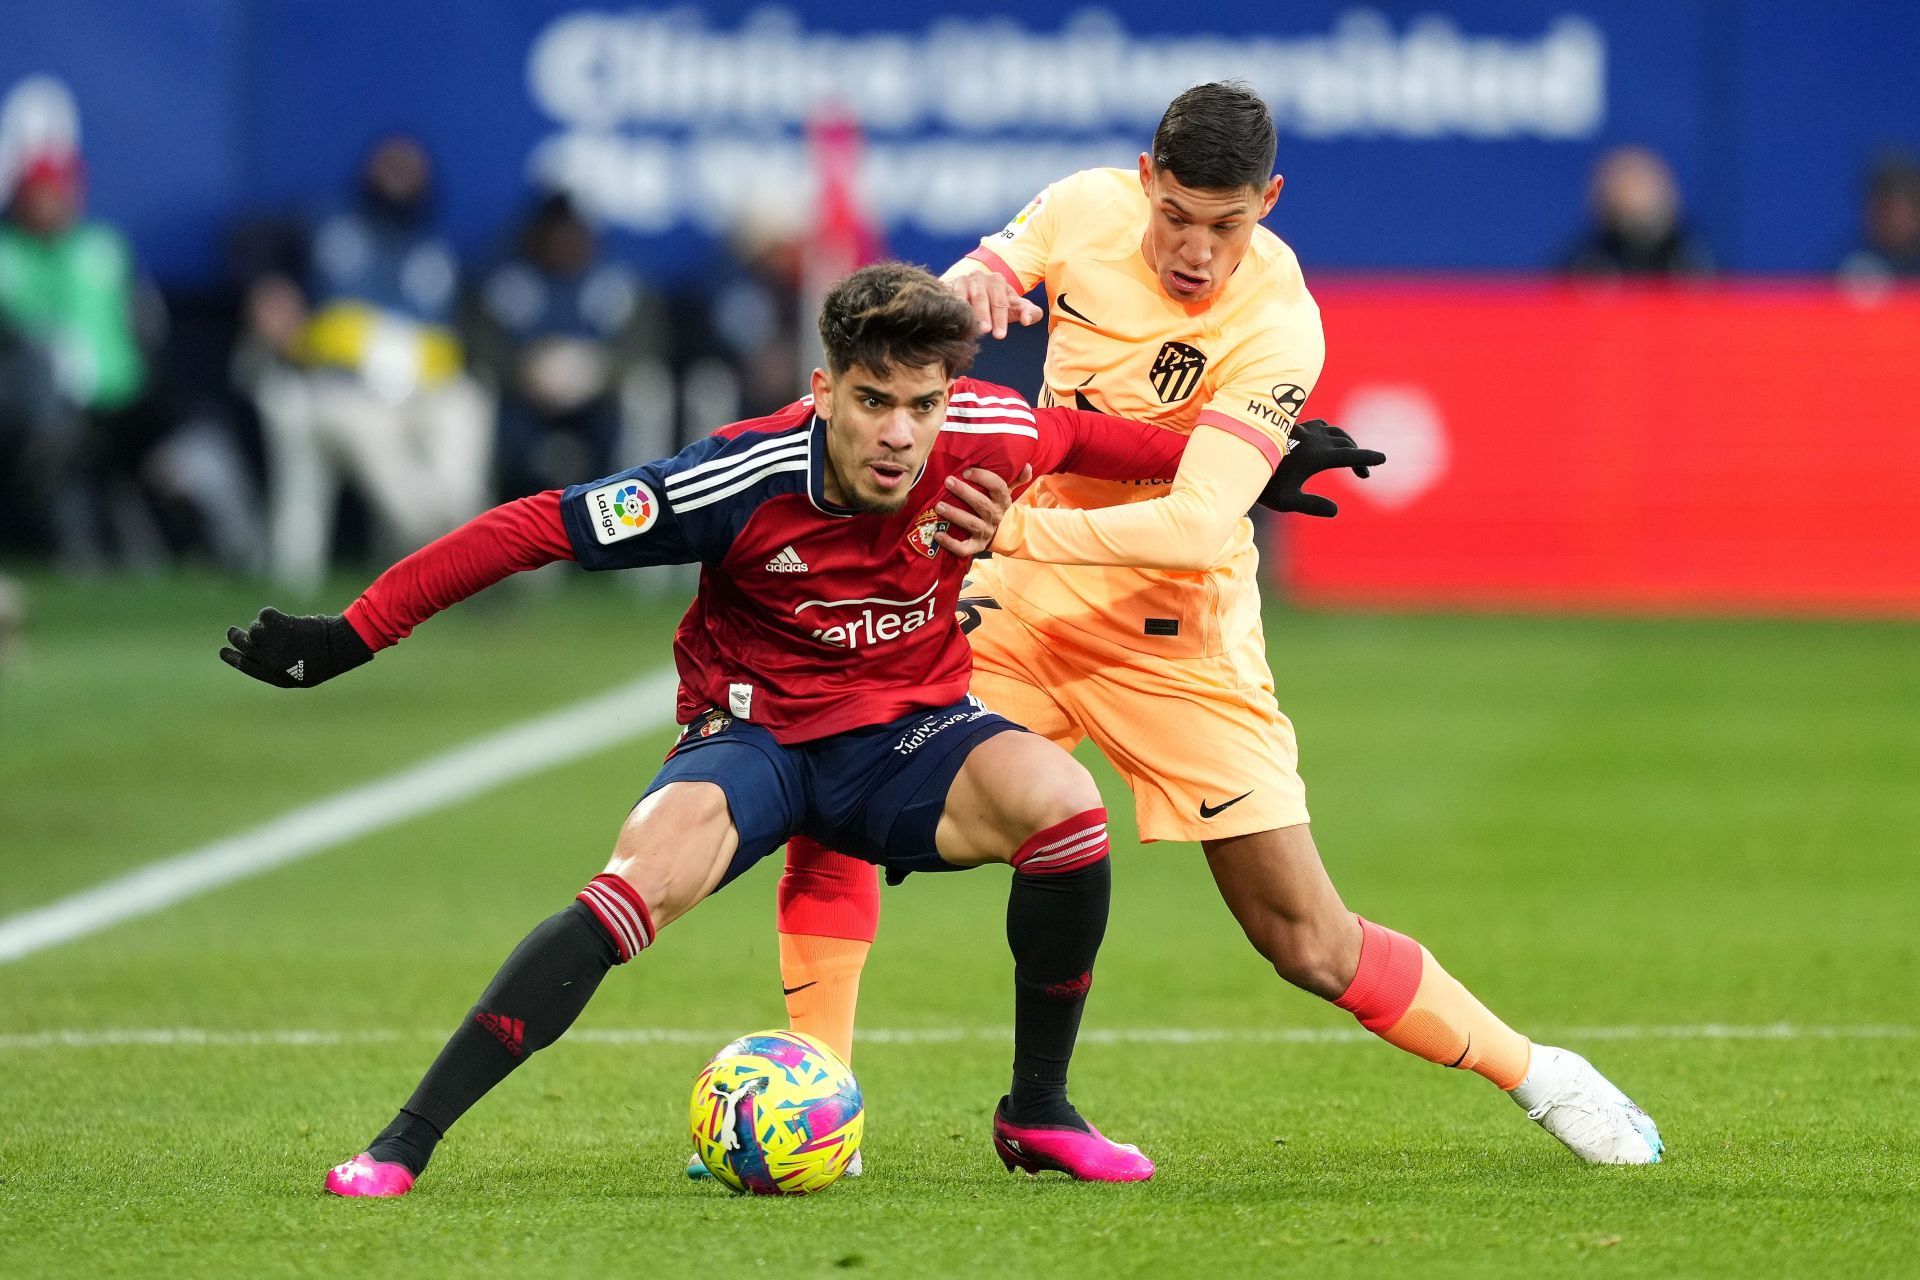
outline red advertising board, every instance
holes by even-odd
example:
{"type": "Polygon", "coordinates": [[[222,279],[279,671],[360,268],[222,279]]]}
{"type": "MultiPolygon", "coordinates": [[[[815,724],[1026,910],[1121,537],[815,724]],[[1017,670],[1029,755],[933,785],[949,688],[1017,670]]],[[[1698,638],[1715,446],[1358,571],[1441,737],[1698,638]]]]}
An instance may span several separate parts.
{"type": "Polygon", "coordinates": [[[1352,282],[1318,286],[1330,354],[1306,415],[1334,420],[1391,458],[1370,480],[1326,479],[1317,485],[1342,502],[1336,521],[1291,520],[1280,570],[1294,598],[1313,603],[1707,611],[1745,610],[1920,615],[1920,292],[1859,299],[1820,285],[1680,287],[1352,282]]]}

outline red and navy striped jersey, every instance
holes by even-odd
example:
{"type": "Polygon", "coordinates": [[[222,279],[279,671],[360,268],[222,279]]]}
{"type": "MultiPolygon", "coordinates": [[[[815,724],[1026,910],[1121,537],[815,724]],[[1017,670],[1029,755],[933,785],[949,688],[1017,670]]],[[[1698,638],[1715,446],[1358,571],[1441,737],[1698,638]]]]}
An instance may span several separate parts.
{"type": "Polygon", "coordinates": [[[569,555],[590,571],[697,562],[703,566],[697,595],[676,634],[674,653],[680,679],[677,717],[684,724],[710,709],[764,726],[783,742],[802,742],[954,702],[969,689],[971,653],[955,619],[955,604],[968,562],[942,550],[932,538],[944,525],[932,508],[946,496],[946,478],[980,466],[1012,482],[1029,464],[1036,475],[1065,470],[1108,479],[1168,479],[1186,442],[1178,433],[1075,409],[1034,406],[1007,388],[963,378],[954,384],[943,428],[903,507],[890,515],[839,508],[824,498],[825,431],[808,398],[767,417],[728,426],[669,457],[593,482],[505,505],[388,571],[347,614],[376,649],[403,636],[422,618],[513,570],[569,555]]]}

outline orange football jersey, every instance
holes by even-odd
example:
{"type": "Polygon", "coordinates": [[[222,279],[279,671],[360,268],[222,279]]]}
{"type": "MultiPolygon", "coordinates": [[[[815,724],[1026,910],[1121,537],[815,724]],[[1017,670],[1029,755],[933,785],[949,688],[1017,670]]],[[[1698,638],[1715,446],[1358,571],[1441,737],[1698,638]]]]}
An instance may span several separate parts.
{"type": "MultiPolygon", "coordinates": [[[[1044,281],[1050,303],[1048,347],[1040,402],[1089,408],[1189,433],[1199,425],[1222,429],[1257,447],[1272,466],[1284,455],[1288,433],[1320,373],[1325,351],[1320,317],[1292,250],[1265,227],[1256,227],[1246,256],[1218,294],[1196,305],[1180,302],[1163,291],[1141,250],[1150,210],[1136,171],[1099,168],[1058,180],[969,256],[1026,292],[1044,281]]],[[[1258,626],[1257,561],[1249,523],[1243,519],[1213,568],[1198,573],[1046,563],[999,556],[993,566],[1007,605],[1038,630],[1066,638],[1077,632],[1102,644],[1171,657],[1219,654],[1258,626]]],[[[1034,508],[1095,508],[1153,498],[1168,491],[1165,483],[1128,483],[1049,475],[1020,499],[1034,508]]]]}

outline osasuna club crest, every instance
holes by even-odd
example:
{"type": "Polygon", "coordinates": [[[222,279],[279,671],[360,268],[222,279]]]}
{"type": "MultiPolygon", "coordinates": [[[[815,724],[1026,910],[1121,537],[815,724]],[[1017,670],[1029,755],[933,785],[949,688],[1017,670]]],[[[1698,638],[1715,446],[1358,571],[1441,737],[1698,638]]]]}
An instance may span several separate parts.
{"type": "Polygon", "coordinates": [[[733,723],[734,718],[716,709],[709,709],[681,728],[676,745],[690,737],[705,738],[724,731],[733,723]]]}
{"type": "Polygon", "coordinates": [[[912,548],[929,558],[935,557],[939,549],[934,537],[948,529],[949,523],[930,507],[919,516],[907,535],[906,540],[912,548]]]}
{"type": "Polygon", "coordinates": [[[1169,341],[1163,344],[1150,370],[1150,380],[1162,403],[1172,403],[1186,399],[1197,389],[1208,357],[1198,349],[1185,343],[1169,341]]]}

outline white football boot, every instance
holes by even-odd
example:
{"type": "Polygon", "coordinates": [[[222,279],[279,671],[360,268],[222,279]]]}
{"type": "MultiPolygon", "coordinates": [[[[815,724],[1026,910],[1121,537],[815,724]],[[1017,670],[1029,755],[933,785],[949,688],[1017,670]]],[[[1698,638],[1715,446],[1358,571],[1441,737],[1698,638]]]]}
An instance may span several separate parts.
{"type": "Polygon", "coordinates": [[[1535,1044],[1527,1077],[1509,1095],[1538,1123],[1584,1161],[1597,1164],[1651,1164],[1660,1162],[1664,1147],[1654,1121],[1580,1055],[1561,1048],[1535,1044]]]}

